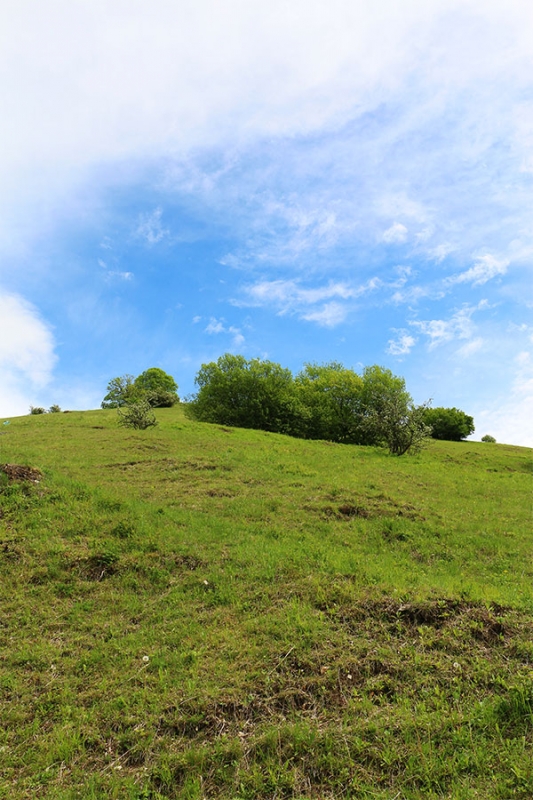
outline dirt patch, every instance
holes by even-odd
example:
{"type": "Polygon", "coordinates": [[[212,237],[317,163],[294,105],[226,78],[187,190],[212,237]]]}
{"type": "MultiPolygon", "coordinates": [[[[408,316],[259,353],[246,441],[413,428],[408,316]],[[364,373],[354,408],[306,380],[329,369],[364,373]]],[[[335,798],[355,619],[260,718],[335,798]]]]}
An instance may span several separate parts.
{"type": "Polygon", "coordinates": [[[319,514],[329,519],[348,520],[355,517],[363,518],[398,517],[414,521],[422,521],[426,519],[417,508],[410,504],[397,501],[383,494],[375,495],[368,494],[359,496],[341,498],[327,497],[331,504],[325,505],[315,502],[303,506],[305,510],[319,514]],[[336,500],[335,506],[330,502],[336,500]]]}
{"type": "Polygon", "coordinates": [[[91,581],[100,581],[113,575],[118,571],[118,557],[111,553],[102,553],[77,560],[70,565],[71,569],[76,571],[81,579],[91,581]]]}
{"type": "Polygon", "coordinates": [[[37,484],[42,480],[43,476],[42,472],[37,468],[22,465],[12,464],[0,464],[0,471],[7,475],[10,481],[25,481],[37,484]]]}
{"type": "Polygon", "coordinates": [[[175,564],[180,567],[193,571],[201,567],[207,566],[207,562],[195,556],[189,555],[180,555],[175,557],[175,564]]]}
{"type": "Polygon", "coordinates": [[[426,626],[437,629],[461,627],[468,630],[471,636],[481,642],[492,643],[503,640],[509,630],[508,623],[504,623],[502,617],[510,610],[496,604],[488,606],[481,604],[460,600],[443,598],[443,599],[404,603],[400,603],[390,600],[364,602],[350,609],[344,609],[336,615],[343,623],[359,629],[361,624],[371,618],[395,626],[401,624],[406,630],[420,626],[426,626]]]}

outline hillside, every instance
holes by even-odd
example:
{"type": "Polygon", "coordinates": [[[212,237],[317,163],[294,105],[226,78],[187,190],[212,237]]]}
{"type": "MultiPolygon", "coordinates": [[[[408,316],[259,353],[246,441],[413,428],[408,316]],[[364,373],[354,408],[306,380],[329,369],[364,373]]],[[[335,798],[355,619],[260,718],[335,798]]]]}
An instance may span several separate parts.
{"type": "Polygon", "coordinates": [[[378,449],[301,440],[268,433],[190,422],[179,408],[157,410],[159,427],[142,432],[118,428],[114,410],[20,417],[0,428],[0,464],[31,466],[42,474],[0,473],[0,558],[2,609],[0,624],[0,798],[126,798],[130,800],[192,798],[530,798],[533,794],[533,577],[531,515],[532,452],[522,447],[432,441],[419,456],[396,458],[378,449]]]}

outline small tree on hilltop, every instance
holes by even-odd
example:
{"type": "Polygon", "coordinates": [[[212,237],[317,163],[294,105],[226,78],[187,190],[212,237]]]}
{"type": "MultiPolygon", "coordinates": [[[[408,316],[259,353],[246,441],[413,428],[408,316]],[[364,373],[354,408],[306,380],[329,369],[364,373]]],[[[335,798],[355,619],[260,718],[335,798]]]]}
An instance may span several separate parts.
{"type": "Polygon", "coordinates": [[[489,443],[496,443],[496,438],[488,434],[485,434],[481,439],[482,442],[489,443]]]}
{"type": "Polygon", "coordinates": [[[172,377],[159,368],[150,368],[136,378],[128,374],[114,378],[108,383],[107,393],[102,402],[102,408],[121,408],[132,403],[138,402],[142,399],[147,401],[151,407],[170,407],[179,402],[176,382],[172,377]]]}
{"type": "Polygon", "coordinates": [[[177,393],[178,387],[173,377],[168,374],[161,369],[153,367],[145,371],[134,380],[134,390],[140,395],[145,397],[152,407],[170,407],[180,401],[177,393]]]}
{"type": "Polygon", "coordinates": [[[107,393],[100,406],[105,409],[116,408],[120,408],[124,406],[130,401],[134,401],[134,376],[128,374],[111,379],[107,386],[107,393]]]}

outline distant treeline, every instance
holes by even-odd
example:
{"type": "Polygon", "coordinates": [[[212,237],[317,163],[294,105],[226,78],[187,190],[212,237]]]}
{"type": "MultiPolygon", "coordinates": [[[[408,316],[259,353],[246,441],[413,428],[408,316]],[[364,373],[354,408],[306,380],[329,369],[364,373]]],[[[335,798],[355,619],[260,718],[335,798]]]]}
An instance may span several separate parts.
{"type": "Polygon", "coordinates": [[[202,366],[196,377],[197,393],[188,399],[186,414],[194,420],[282,433],[304,438],[363,445],[386,445],[392,453],[399,455],[417,449],[427,436],[460,441],[474,431],[473,419],[458,409],[429,408],[429,402],[417,407],[406,388],[404,379],[377,365],[367,367],[359,374],[337,362],[322,364],[308,364],[296,377],[287,369],[274,362],[257,359],[248,360],[239,355],[225,354],[216,361],[202,366]]]}

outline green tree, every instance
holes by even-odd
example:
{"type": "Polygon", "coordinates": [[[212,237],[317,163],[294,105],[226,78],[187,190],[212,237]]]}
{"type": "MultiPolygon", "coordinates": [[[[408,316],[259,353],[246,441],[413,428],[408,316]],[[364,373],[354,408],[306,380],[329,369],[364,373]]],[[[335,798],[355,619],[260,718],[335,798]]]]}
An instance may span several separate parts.
{"type": "Polygon", "coordinates": [[[290,371],[273,362],[256,359],[247,360],[241,355],[224,354],[215,362],[202,365],[195,380],[199,392],[189,400],[186,414],[197,420],[233,426],[296,434],[301,431],[302,410],[297,401],[292,375],[290,371]]]}
{"type": "Polygon", "coordinates": [[[448,408],[438,407],[436,408],[427,408],[425,412],[425,419],[426,423],[431,429],[431,436],[436,439],[452,441],[460,441],[473,433],[475,429],[473,417],[456,408],[448,408]]]}
{"type": "Polygon", "coordinates": [[[144,399],[153,407],[169,407],[180,401],[177,392],[178,387],[174,379],[160,368],[150,368],[136,378],[128,374],[114,378],[108,383],[107,393],[102,402],[102,408],[121,408],[127,405],[144,399]]]}
{"type": "Polygon", "coordinates": [[[385,430],[392,430],[391,425],[398,424],[402,418],[407,418],[409,410],[413,408],[413,401],[405,386],[405,381],[402,377],[396,376],[389,369],[374,365],[364,369],[362,377],[362,384],[360,408],[361,422],[361,444],[378,445],[389,438],[384,434],[385,430]]]}
{"type": "Polygon", "coordinates": [[[399,456],[409,453],[413,454],[419,451],[432,432],[425,420],[426,405],[416,406],[410,401],[406,404],[401,396],[394,394],[382,399],[379,411],[369,410],[365,419],[368,424],[374,439],[373,443],[387,446],[391,454],[399,456]]]}
{"type": "Polygon", "coordinates": [[[134,376],[127,374],[110,380],[107,386],[107,393],[101,404],[101,408],[119,408],[124,406],[129,402],[133,401],[135,393],[134,388],[134,376]]]}
{"type": "Polygon", "coordinates": [[[304,423],[305,437],[348,443],[358,443],[361,438],[361,396],[363,384],[362,378],[356,373],[336,361],[320,365],[307,363],[304,370],[296,377],[295,382],[299,400],[306,411],[304,423]]]}
{"type": "Polygon", "coordinates": [[[161,369],[153,367],[148,369],[139,375],[134,381],[133,385],[135,390],[138,395],[146,398],[152,407],[169,407],[180,401],[177,393],[178,387],[173,377],[168,374],[161,369]]]}

